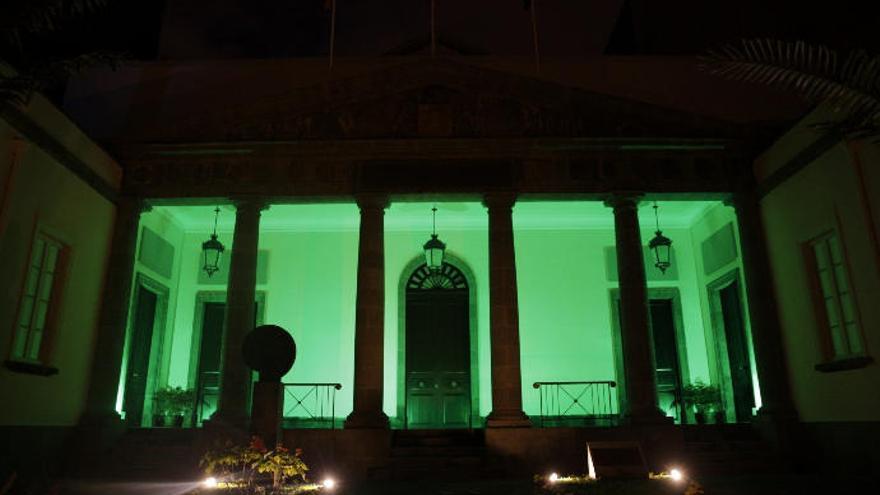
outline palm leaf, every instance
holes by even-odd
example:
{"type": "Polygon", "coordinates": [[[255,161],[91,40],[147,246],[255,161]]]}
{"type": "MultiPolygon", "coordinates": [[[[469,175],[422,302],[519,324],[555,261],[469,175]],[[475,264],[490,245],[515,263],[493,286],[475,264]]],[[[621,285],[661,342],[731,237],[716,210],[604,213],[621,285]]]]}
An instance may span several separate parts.
{"type": "Polygon", "coordinates": [[[108,66],[114,69],[126,58],[122,55],[112,52],[96,51],[68,58],[50,61],[31,67],[24,71],[7,75],[0,73],[0,104],[26,105],[35,92],[41,91],[63,82],[69,78],[90,68],[101,66],[108,66]]]}
{"type": "Polygon", "coordinates": [[[711,51],[701,59],[702,67],[709,72],[730,79],[765,85],[796,94],[812,103],[829,102],[842,116],[838,121],[819,124],[820,126],[833,127],[847,134],[863,137],[880,134],[880,56],[873,56],[863,51],[853,51],[842,62],[836,51],[820,45],[811,45],[801,41],[793,42],[768,39],[743,40],[737,45],[729,45],[711,51]]]}
{"type": "Polygon", "coordinates": [[[81,16],[95,11],[106,5],[108,0],[0,0],[0,33],[7,43],[16,48],[20,48],[22,35],[26,33],[38,33],[55,31],[66,21],[73,17],[81,16]]]}

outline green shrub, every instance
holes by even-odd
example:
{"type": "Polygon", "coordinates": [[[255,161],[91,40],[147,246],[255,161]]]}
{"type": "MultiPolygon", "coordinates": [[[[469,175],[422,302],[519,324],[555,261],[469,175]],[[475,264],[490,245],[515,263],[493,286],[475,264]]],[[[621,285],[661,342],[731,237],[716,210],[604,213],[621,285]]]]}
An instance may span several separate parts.
{"type": "Polygon", "coordinates": [[[305,481],[308,468],[301,457],[302,453],[300,448],[292,452],[283,446],[279,446],[271,450],[267,449],[259,437],[252,437],[250,444],[243,446],[227,441],[224,445],[208,452],[201,458],[200,465],[206,474],[217,477],[242,493],[254,493],[260,485],[270,484],[277,489],[283,484],[296,480],[305,481]]]}

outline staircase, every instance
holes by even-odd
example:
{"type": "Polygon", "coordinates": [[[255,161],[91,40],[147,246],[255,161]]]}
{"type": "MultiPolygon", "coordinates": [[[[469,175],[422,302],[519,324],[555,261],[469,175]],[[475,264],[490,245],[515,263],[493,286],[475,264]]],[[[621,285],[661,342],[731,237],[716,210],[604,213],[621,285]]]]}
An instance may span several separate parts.
{"type": "Polygon", "coordinates": [[[502,476],[503,472],[491,467],[486,450],[483,430],[399,430],[393,432],[391,454],[388,467],[380,472],[374,473],[376,478],[386,477],[397,480],[448,480],[452,481],[482,479],[502,476]]]}
{"type": "Polygon", "coordinates": [[[748,474],[767,474],[785,472],[785,466],[770,446],[765,443],[752,425],[746,424],[723,424],[721,425],[689,425],[684,427],[685,455],[688,464],[687,468],[690,473],[697,476],[737,475],[748,474]]]}

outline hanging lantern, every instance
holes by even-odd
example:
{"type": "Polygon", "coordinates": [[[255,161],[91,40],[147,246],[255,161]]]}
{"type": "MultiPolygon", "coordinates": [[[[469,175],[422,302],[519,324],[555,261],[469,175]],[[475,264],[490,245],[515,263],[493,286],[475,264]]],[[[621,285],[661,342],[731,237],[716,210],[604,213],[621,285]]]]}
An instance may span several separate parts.
{"type": "Polygon", "coordinates": [[[663,274],[671,265],[671,249],[672,241],[661,233],[663,232],[659,228],[658,205],[654,202],[655,223],[656,227],[655,236],[649,243],[649,247],[653,252],[655,259],[655,265],[663,274]]]}
{"type": "Polygon", "coordinates": [[[445,243],[441,242],[436,233],[436,215],[437,207],[432,208],[433,224],[431,237],[423,246],[427,267],[434,271],[439,270],[442,265],[446,247],[445,243]]]}
{"type": "Polygon", "coordinates": [[[210,277],[219,270],[221,256],[225,248],[221,242],[217,239],[217,224],[220,210],[218,206],[215,210],[215,220],[213,232],[208,240],[202,243],[203,259],[203,269],[207,274],[210,277]]]}

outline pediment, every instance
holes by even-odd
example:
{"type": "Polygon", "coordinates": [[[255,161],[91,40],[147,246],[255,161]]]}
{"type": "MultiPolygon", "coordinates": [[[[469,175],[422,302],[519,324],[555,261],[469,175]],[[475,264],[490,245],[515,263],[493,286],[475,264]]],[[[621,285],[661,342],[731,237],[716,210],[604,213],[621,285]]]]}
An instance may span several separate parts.
{"type": "Polygon", "coordinates": [[[263,141],[419,138],[449,138],[596,137],[607,138],[734,138],[738,130],[726,123],[644,103],[592,92],[530,77],[477,67],[441,59],[406,63],[358,76],[292,89],[286,94],[218,107],[183,118],[167,120],[151,132],[151,138],[166,141],[263,141]]]}

